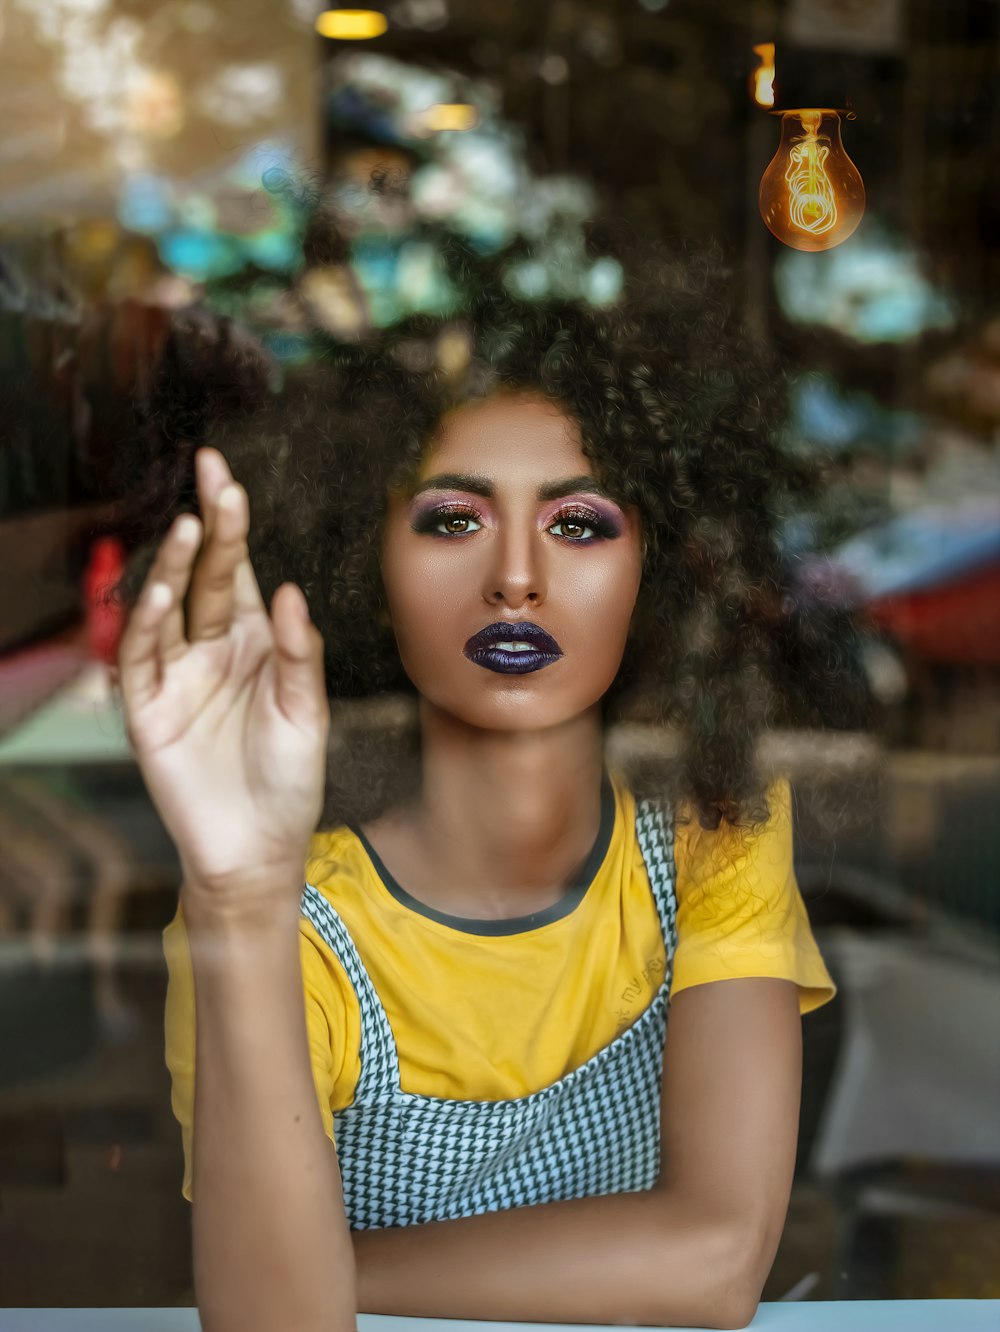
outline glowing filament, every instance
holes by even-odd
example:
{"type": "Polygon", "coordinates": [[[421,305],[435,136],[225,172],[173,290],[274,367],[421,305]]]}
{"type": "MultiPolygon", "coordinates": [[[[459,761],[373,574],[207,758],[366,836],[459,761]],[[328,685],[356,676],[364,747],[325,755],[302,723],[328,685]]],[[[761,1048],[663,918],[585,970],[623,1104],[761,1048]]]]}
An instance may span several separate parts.
{"type": "Polygon", "coordinates": [[[806,112],[801,116],[804,134],[792,147],[784,177],[789,187],[789,219],[792,225],[805,232],[815,235],[823,235],[837,225],[838,215],[835,192],[826,168],[826,162],[830,153],[830,143],[817,134],[821,118],[817,112],[806,112]]]}

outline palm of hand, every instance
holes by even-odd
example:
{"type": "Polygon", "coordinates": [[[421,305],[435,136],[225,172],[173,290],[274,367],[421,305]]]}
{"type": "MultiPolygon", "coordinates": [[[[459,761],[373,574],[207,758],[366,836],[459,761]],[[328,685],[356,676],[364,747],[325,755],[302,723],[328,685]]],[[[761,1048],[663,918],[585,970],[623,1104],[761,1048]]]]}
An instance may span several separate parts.
{"type": "Polygon", "coordinates": [[[207,534],[192,575],[192,562],[201,527],[191,514],[178,520],[162,545],[122,642],[120,670],[129,734],[148,789],[178,849],[187,876],[202,885],[233,884],[274,867],[299,866],[321,808],[329,716],[322,678],[322,642],[309,620],[301,592],[290,583],[277,590],[269,618],[246,553],[245,495],[230,485],[222,456],[206,449],[199,452],[200,492],[207,534]],[[186,626],[182,598],[191,583],[186,626]]]}

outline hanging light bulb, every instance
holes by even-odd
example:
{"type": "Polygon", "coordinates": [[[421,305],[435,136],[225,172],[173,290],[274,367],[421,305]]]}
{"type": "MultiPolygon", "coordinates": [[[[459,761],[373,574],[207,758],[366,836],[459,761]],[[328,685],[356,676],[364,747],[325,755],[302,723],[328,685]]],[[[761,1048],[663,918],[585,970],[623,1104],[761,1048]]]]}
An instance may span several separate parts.
{"type": "Polygon", "coordinates": [[[325,10],[319,14],[315,22],[315,27],[320,36],[334,40],[369,40],[385,33],[389,24],[384,14],[380,11],[367,9],[345,9],[325,10]]]}
{"type": "Polygon", "coordinates": [[[860,174],[842,146],[839,112],[828,109],[781,110],[781,137],[778,149],[760,181],[759,198],[760,215],[771,232],[786,245],[802,251],[820,251],[834,247],[848,238],[857,228],[865,209],[865,188],[860,174]]]}

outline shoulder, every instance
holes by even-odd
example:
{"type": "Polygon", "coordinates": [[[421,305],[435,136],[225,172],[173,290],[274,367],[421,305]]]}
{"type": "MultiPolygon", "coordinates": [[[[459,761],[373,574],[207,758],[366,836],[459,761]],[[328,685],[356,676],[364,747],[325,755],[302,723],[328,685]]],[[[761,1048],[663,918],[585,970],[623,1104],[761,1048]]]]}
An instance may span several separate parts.
{"type": "Polygon", "coordinates": [[[769,787],[769,818],[752,828],[724,828],[708,832],[690,821],[678,827],[678,944],[673,993],[706,981],[755,977],[794,980],[799,987],[800,1011],[808,1012],[831,999],[837,992],[812,933],[806,908],[796,881],[793,862],[791,790],[786,779],[769,787]]]}
{"type": "Polygon", "coordinates": [[[679,896],[698,897],[709,895],[715,900],[741,889],[750,900],[759,889],[765,896],[779,885],[786,885],[792,872],[792,800],[790,782],[783,778],[772,782],[767,791],[768,816],[763,822],[749,826],[722,825],[716,830],[704,829],[692,815],[682,809],[675,830],[675,850],[679,896]]]}
{"type": "Polygon", "coordinates": [[[346,824],[333,828],[316,832],[310,840],[305,862],[305,884],[316,889],[334,904],[336,899],[350,893],[352,888],[363,887],[371,873],[371,866],[357,832],[346,824]]]}

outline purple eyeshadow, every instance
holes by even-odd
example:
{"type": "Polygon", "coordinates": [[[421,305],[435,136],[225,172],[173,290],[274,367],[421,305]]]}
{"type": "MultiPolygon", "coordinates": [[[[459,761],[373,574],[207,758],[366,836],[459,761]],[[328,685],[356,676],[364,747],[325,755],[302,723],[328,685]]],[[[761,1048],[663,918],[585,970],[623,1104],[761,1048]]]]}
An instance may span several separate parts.
{"type": "MultiPolygon", "coordinates": [[[[582,523],[594,529],[594,537],[573,539],[575,544],[587,544],[596,539],[613,539],[623,536],[625,529],[625,521],[619,507],[588,493],[577,498],[570,496],[553,503],[543,520],[543,526],[548,527],[560,521],[582,523]]],[[[485,517],[481,502],[459,492],[434,491],[425,493],[412,500],[409,517],[411,526],[417,532],[432,532],[436,524],[451,515],[467,516],[482,524],[485,517]]]]}
{"type": "Polygon", "coordinates": [[[617,507],[590,496],[585,499],[565,499],[555,506],[546,521],[546,526],[560,519],[560,515],[566,521],[589,522],[599,535],[608,538],[616,538],[622,536],[625,529],[623,517],[617,507]]]}
{"type": "Polygon", "coordinates": [[[480,520],[482,516],[480,510],[466,498],[457,494],[434,492],[418,497],[411,506],[410,515],[411,526],[416,529],[423,529],[435,519],[445,517],[452,513],[467,514],[480,520]]]}

